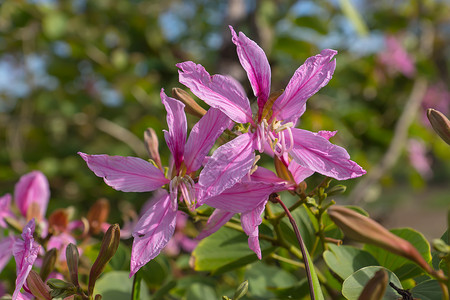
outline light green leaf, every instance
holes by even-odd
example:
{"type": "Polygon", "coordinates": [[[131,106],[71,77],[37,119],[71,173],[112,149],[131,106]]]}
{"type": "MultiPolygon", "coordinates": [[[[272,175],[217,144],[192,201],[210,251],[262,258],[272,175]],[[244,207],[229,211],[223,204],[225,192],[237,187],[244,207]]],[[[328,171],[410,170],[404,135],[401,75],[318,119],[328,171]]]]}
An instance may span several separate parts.
{"type": "Polygon", "coordinates": [[[249,281],[249,290],[253,296],[258,296],[262,297],[275,296],[267,289],[284,288],[290,287],[296,284],[298,280],[295,276],[288,272],[278,267],[268,265],[260,261],[251,264],[246,270],[244,278],[249,281]]]}
{"type": "MultiPolygon", "coordinates": [[[[295,210],[291,213],[297,225],[301,235],[307,248],[311,250],[314,244],[316,237],[316,227],[318,227],[316,219],[308,213],[308,209],[304,206],[300,206],[295,210]]],[[[298,242],[296,236],[288,219],[289,218],[283,218],[280,224],[284,236],[290,243],[294,245],[298,245],[298,242]]]]}
{"type": "Polygon", "coordinates": [[[344,280],[352,274],[358,270],[364,267],[371,266],[378,266],[379,264],[375,258],[369,253],[363,250],[350,246],[337,246],[329,243],[329,250],[324,251],[323,257],[328,267],[340,277],[344,280]]]}
{"type": "Polygon", "coordinates": [[[417,298],[423,300],[434,300],[443,299],[442,292],[442,291],[437,280],[428,280],[421,283],[416,286],[410,291],[414,298],[417,298]]]}
{"type": "MultiPolygon", "coordinates": [[[[102,275],[100,279],[96,282],[94,294],[101,294],[104,299],[112,300],[116,300],[131,299],[133,280],[129,278],[129,272],[125,271],[113,271],[102,275]]],[[[143,300],[150,299],[147,289],[145,284],[141,284],[140,299],[143,300]]]]}
{"type": "MultiPolygon", "coordinates": [[[[424,271],[409,260],[407,259],[391,253],[379,247],[367,244],[362,248],[374,256],[381,265],[391,270],[402,280],[416,277],[422,274],[424,271]]],[[[430,245],[423,235],[419,232],[409,228],[391,229],[392,233],[410,242],[419,252],[426,262],[430,262],[431,260],[430,245]]]]}
{"type": "MultiPolygon", "coordinates": [[[[389,279],[388,280],[393,283],[396,287],[402,288],[400,281],[394,273],[389,270],[382,267],[376,266],[370,266],[361,269],[357,271],[351,275],[345,280],[343,284],[342,293],[345,298],[349,300],[357,300],[362,291],[367,283],[374,275],[377,271],[383,268],[388,272],[389,279]]],[[[397,300],[399,297],[398,293],[391,287],[387,286],[384,296],[381,300],[397,300]]]]}
{"type": "MultiPolygon", "coordinates": [[[[214,274],[225,272],[233,269],[238,268],[258,260],[258,259],[255,253],[249,249],[247,236],[243,233],[224,227],[218,231],[200,242],[192,254],[194,261],[194,268],[198,271],[213,271],[214,274]]],[[[268,242],[264,240],[260,240],[262,254],[263,258],[276,249],[268,242]]]]}
{"type": "Polygon", "coordinates": [[[186,295],[186,300],[210,299],[218,299],[218,298],[215,291],[211,286],[199,283],[193,283],[188,289],[186,295]]]}

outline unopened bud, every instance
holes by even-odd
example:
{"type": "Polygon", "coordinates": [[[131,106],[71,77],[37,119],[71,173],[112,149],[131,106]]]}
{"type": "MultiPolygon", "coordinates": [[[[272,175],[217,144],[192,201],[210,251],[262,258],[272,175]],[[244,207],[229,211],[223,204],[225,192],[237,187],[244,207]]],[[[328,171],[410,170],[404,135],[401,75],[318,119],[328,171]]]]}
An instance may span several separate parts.
{"type": "Polygon", "coordinates": [[[388,284],[388,273],[383,269],[381,269],[374,274],[374,275],[366,284],[358,299],[359,300],[381,300],[384,296],[386,288],[388,284]]]}
{"type": "Polygon", "coordinates": [[[74,244],[70,243],[66,248],[66,259],[69,272],[72,283],[76,286],[79,286],[78,277],[78,273],[79,253],[77,248],[74,244]]]}
{"type": "Polygon", "coordinates": [[[120,228],[118,224],[114,224],[109,227],[103,238],[100,250],[98,255],[91,269],[89,277],[89,282],[88,289],[89,295],[92,295],[95,285],[96,281],[103,271],[107,264],[109,262],[116,252],[120,242],[120,228]]]}
{"type": "Polygon", "coordinates": [[[90,209],[87,215],[87,221],[88,219],[90,230],[89,228],[89,233],[95,235],[101,232],[102,224],[106,222],[107,219],[109,214],[110,206],[108,200],[104,198],[100,198],[102,199],[97,200],[94,204],[90,209]]]}
{"type": "Polygon", "coordinates": [[[332,187],[326,191],[328,197],[329,196],[343,194],[346,190],[346,186],[342,185],[337,185],[332,187]]]}
{"type": "Polygon", "coordinates": [[[294,182],[295,184],[295,181],[291,173],[283,162],[276,156],[274,158],[274,163],[276,172],[278,177],[285,180],[289,182],[294,182]]]}
{"type": "Polygon", "coordinates": [[[48,288],[45,284],[41,278],[35,271],[31,270],[26,280],[28,288],[33,295],[34,296],[39,300],[51,300],[50,292],[49,292],[48,288]]]}
{"type": "Polygon", "coordinates": [[[40,272],[40,277],[44,280],[46,280],[50,273],[54,270],[55,264],[57,257],[57,250],[56,248],[52,248],[46,252],[43,258],[42,265],[40,272]]]}
{"type": "Polygon", "coordinates": [[[49,216],[48,221],[49,229],[52,233],[56,234],[60,232],[64,232],[67,228],[69,221],[69,217],[67,211],[64,209],[57,209],[49,216]]]}
{"type": "Polygon", "coordinates": [[[427,111],[427,116],[433,128],[436,132],[446,143],[450,145],[450,122],[446,116],[442,113],[434,109],[429,108],[427,111]]]}
{"type": "Polygon", "coordinates": [[[190,114],[196,116],[200,118],[204,116],[206,114],[206,110],[201,107],[187,92],[179,88],[173,88],[172,91],[172,96],[176,99],[184,103],[185,105],[185,111],[190,114]]]}
{"type": "Polygon", "coordinates": [[[146,148],[150,159],[154,161],[157,167],[161,170],[163,170],[159,153],[159,147],[158,138],[155,131],[151,128],[148,128],[144,133],[144,139],[146,148]]]}
{"type": "Polygon", "coordinates": [[[67,297],[70,297],[74,295],[77,294],[77,288],[71,283],[63,281],[63,280],[52,278],[47,281],[48,286],[52,289],[51,290],[50,294],[53,299],[71,299],[67,297]]]}
{"type": "Polygon", "coordinates": [[[328,209],[328,214],[333,221],[344,233],[347,237],[356,241],[375,245],[395,254],[402,256],[413,261],[429,273],[433,271],[414,246],[409,242],[395,235],[375,221],[351,209],[342,206],[334,205],[328,209]]]}
{"type": "Polygon", "coordinates": [[[450,246],[445,243],[442,239],[434,239],[432,242],[434,248],[441,253],[445,255],[450,254],[450,246]]]}
{"type": "Polygon", "coordinates": [[[233,300],[237,300],[240,299],[245,296],[245,295],[248,291],[248,282],[247,280],[240,284],[240,285],[236,290],[234,296],[233,295],[233,300]]]}
{"type": "Polygon", "coordinates": [[[94,300],[101,300],[102,298],[102,297],[100,294],[96,294],[94,300]]]}

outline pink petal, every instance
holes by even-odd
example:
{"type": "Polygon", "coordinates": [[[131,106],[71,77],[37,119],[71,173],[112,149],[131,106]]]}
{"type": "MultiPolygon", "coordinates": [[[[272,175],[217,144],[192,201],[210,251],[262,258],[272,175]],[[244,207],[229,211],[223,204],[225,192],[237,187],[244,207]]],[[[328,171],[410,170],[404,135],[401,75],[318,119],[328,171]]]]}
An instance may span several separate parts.
{"type": "Polygon", "coordinates": [[[12,217],[15,215],[10,211],[11,195],[9,194],[5,194],[4,196],[0,197],[0,227],[5,228],[7,228],[7,224],[4,219],[6,217],[12,217]]]}
{"type": "Polygon", "coordinates": [[[39,205],[40,209],[41,217],[44,217],[47,207],[50,195],[49,185],[47,179],[43,173],[39,171],[33,171],[21,177],[18,183],[16,184],[14,194],[15,198],[15,202],[20,211],[23,216],[26,216],[28,208],[31,204],[31,203],[35,202],[39,205]]]}
{"type": "Polygon", "coordinates": [[[277,192],[290,189],[290,185],[284,180],[280,178],[273,172],[265,168],[258,166],[258,167],[255,172],[252,173],[251,178],[252,181],[256,181],[269,183],[270,182],[273,186],[274,184],[274,191],[272,192],[277,192]]]}
{"type": "Polygon", "coordinates": [[[258,206],[254,209],[248,212],[241,214],[241,221],[242,227],[245,233],[249,236],[248,241],[249,246],[251,250],[255,252],[258,258],[260,259],[262,258],[261,251],[258,238],[259,234],[258,227],[262,222],[261,215],[265,208],[267,201],[265,201],[258,206]]]}
{"type": "Polygon", "coordinates": [[[170,197],[166,191],[161,198],[155,200],[152,205],[140,219],[134,230],[133,235],[134,239],[132,248],[130,272],[130,277],[134,275],[139,269],[159,254],[169,241],[174,234],[176,219],[176,215],[177,211],[172,208],[170,201],[170,197]]]}
{"type": "Polygon", "coordinates": [[[235,213],[234,213],[219,209],[215,209],[214,211],[209,218],[206,224],[206,225],[196,238],[197,240],[202,239],[212,234],[218,230],[225,224],[233,217],[235,213]]]}
{"type": "Polygon", "coordinates": [[[177,170],[179,169],[183,160],[184,148],[186,142],[187,130],[187,125],[186,116],[184,110],[185,105],[181,102],[173,98],[166,96],[163,89],[162,89],[160,94],[162,102],[166,108],[167,114],[167,123],[170,131],[164,131],[165,140],[174,158],[175,164],[177,170]]]}
{"type": "Polygon", "coordinates": [[[253,209],[268,199],[269,195],[273,193],[276,185],[269,183],[247,181],[245,182],[238,182],[230,188],[224,191],[218,195],[207,199],[204,203],[212,207],[235,213],[242,213],[253,209]]]}
{"type": "Polygon", "coordinates": [[[150,163],[135,157],[110,156],[106,155],[89,155],[81,152],[77,152],[86,162],[89,168],[99,177],[103,177],[106,184],[107,184],[117,190],[127,192],[143,192],[152,191],[168,183],[169,181],[159,169],[150,163]]]}
{"type": "Polygon", "coordinates": [[[299,164],[294,160],[292,160],[289,164],[288,169],[294,178],[294,181],[298,184],[303,181],[307,178],[314,174],[314,171],[306,167],[304,167],[299,164]]]}
{"type": "Polygon", "coordinates": [[[358,177],[363,175],[367,172],[361,168],[358,164],[350,160],[350,156],[344,148],[333,144],[323,137],[317,134],[304,130],[294,128],[292,131],[294,139],[294,147],[289,153],[297,163],[314,171],[339,180],[343,180],[358,177]]]}
{"type": "MultiPolygon", "coordinates": [[[[48,239],[47,248],[48,250],[54,248],[58,250],[59,256],[59,261],[64,262],[66,261],[66,251],[67,245],[71,243],[75,245],[76,245],[76,241],[75,238],[68,233],[64,232],[60,233],[61,234],[51,236],[49,240],[48,239]]],[[[82,249],[78,248],[79,253],[81,256],[82,252],[82,249]]]]}
{"type": "Polygon", "coordinates": [[[308,58],[303,65],[298,68],[291,79],[282,95],[275,101],[273,110],[274,112],[274,117],[280,120],[284,120],[287,122],[295,122],[302,115],[305,110],[306,101],[320,89],[328,83],[334,72],[336,64],[335,60],[330,61],[337,53],[337,51],[329,49],[325,49],[318,55],[308,58]]]}
{"type": "Polygon", "coordinates": [[[12,251],[15,240],[15,238],[10,236],[6,237],[5,237],[0,240],[0,273],[9,261],[13,254],[12,251]]]}
{"type": "Polygon", "coordinates": [[[33,235],[35,228],[35,222],[32,218],[24,228],[22,235],[22,239],[17,239],[13,247],[13,255],[15,259],[16,263],[16,273],[17,277],[15,290],[12,297],[13,300],[17,299],[20,290],[24,284],[28,275],[31,270],[34,263],[38,255],[40,247],[34,240],[33,235]]]}
{"type": "Polygon", "coordinates": [[[236,183],[249,172],[254,162],[255,156],[253,148],[253,135],[246,133],[219,147],[213,154],[199,176],[199,186],[202,190],[202,198],[205,199],[219,194],[236,183]]]}
{"type": "Polygon", "coordinates": [[[190,89],[192,93],[193,93],[212,107],[219,109],[235,122],[242,123],[252,122],[252,114],[249,101],[245,94],[242,94],[242,88],[236,85],[234,80],[230,80],[228,76],[217,75],[211,76],[201,65],[197,65],[190,61],[177,64],[177,67],[180,68],[179,73],[179,81],[190,89]]]}
{"type": "Polygon", "coordinates": [[[237,47],[237,53],[241,64],[247,73],[248,78],[251,84],[254,94],[257,98],[259,110],[259,114],[261,113],[265,103],[268,99],[270,91],[271,75],[270,65],[264,52],[255,42],[250,39],[243,33],[239,31],[239,36],[237,35],[232,26],[229,26],[232,36],[232,41],[237,47]]]}
{"type": "Polygon", "coordinates": [[[332,137],[334,137],[336,135],[337,131],[331,131],[321,130],[323,131],[318,131],[318,133],[317,134],[327,139],[328,140],[332,137]]]}
{"type": "Polygon", "coordinates": [[[206,156],[216,140],[231,123],[230,119],[218,109],[210,108],[207,112],[194,126],[191,131],[185,147],[184,161],[187,167],[187,173],[190,173],[200,168],[206,156]]]}

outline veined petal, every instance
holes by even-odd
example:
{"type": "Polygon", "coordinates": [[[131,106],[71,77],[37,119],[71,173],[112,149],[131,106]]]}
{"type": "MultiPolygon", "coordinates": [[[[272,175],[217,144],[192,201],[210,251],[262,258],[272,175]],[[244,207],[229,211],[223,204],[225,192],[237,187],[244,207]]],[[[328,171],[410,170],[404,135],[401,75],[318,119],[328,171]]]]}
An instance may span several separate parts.
{"type": "Polygon", "coordinates": [[[176,65],[179,69],[179,81],[191,90],[191,92],[211,106],[219,109],[235,122],[242,123],[252,122],[252,114],[249,101],[245,94],[242,93],[242,88],[236,85],[234,80],[230,80],[228,76],[216,75],[212,76],[205,70],[203,66],[187,61],[176,65]]]}
{"type": "Polygon", "coordinates": [[[325,138],[315,133],[295,128],[292,130],[294,141],[294,147],[289,153],[297,163],[314,171],[339,180],[343,180],[358,177],[363,175],[367,172],[361,168],[358,164],[350,160],[350,156],[344,148],[331,143],[325,138]]]}
{"type": "Polygon", "coordinates": [[[224,191],[220,194],[214,197],[209,198],[203,203],[212,207],[235,213],[242,213],[254,209],[262,203],[268,200],[269,195],[273,193],[276,188],[276,185],[270,183],[246,181],[242,181],[237,183],[230,188],[224,191]]]}
{"type": "Polygon", "coordinates": [[[254,209],[248,212],[241,214],[241,221],[242,227],[245,233],[249,236],[248,241],[249,246],[251,250],[255,252],[258,258],[261,259],[261,251],[259,243],[259,232],[258,227],[262,222],[261,214],[263,211],[267,202],[268,201],[264,201],[264,202],[254,209]]]}
{"type": "Polygon", "coordinates": [[[306,101],[320,89],[327,84],[332,77],[336,66],[336,60],[331,60],[337,53],[337,51],[329,49],[325,49],[318,55],[308,58],[303,65],[298,68],[291,79],[282,95],[275,101],[273,109],[274,113],[273,117],[275,117],[279,120],[283,120],[287,122],[295,122],[304,113],[306,101]]]}
{"type": "Polygon", "coordinates": [[[33,171],[21,177],[19,181],[15,186],[14,192],[15,202],[20,211],[23,216],[27,215],[28,208],[33,202],[37,203],[40,210],[40,214],[41,218],[45,215],[50,195],[49,185],[47,179],[43,173],[39,171],[33,171]]]}
{"type": "Polygon", "coordinates": [[[255,172],[252,173],[251,178],[252,181],[257,181],[261,182],[270,183],[275,186],[273,192],[279,192],[281,191],[290,189],[290,184],[286,181],[280,178],[273,172],[265,168],[258,166],[258,167],[255,172]]]}
{"type": "Polygon", "coordinates": [[[12,299],[17,299],[20,290],[24,284],[28,275],[31,270],[35,260],[36,260],[40,247],[34,240],[33,235],[35,228],[35,223],[34,219],[31,219],[24,228],[22,235],[22,239],[17,239],[14,244],[13,249],[13,255],[15,259],[16,263],[16,273],[17,277],[15,290],[13,294],[12,299]]]}
{"type": "Polygon", "coordinates": [[[130,277],[134,275],[139,269],[159,254],[169,241],[172,236],[173,236],[175,228],[177,211],[172,208],[169,195],[167,192],[161,195],[162,197],[154,200],[152,204],[142,217],[141,217],[132,234],[134,238],[131,257],[130,277]]]}
{"type": "Polygon", "coordinates": [[[255,156],[253,148],[253,134],[246,133],[219,147],[213,154],[200,174],[199,179],[199,186],[202,191],[202,199],[206,199],[215,196],[219,194],[236,183],[249,172],[254,162],[255,156]]]}
{"type": "Polygon", "coordinates": [[[150,163],[135,157],[110,156],[106,155],[90,155],[79,152],[78,153],[86,162],[89,168],[99,177],[103,177],[105,183],[117,190],[125,192],[143,192],[152,191],[170,182],[159,169],[150,163]]]}
{"type": "Polygon", "coordinates": [[[267,58],[264,52],[255,42],[248,38],[245,34],[240,31],[238,36],[231,25],[229,26],[232,36],[232,41],[237,47],[237,53],[241,64],[245,70],[252,87],[254,94],[257,98],[259,111],[260,113],[269,97],[270,92],[271,74],[270,66],[267,58]]]}
{"type": "Polygon", "coordinates": [[[187,125],[186,116],[184,110],[185,105],[182,102],[175,99],[167,96],[162,88],[160,95],[162,102],[166,109],[167,113],[167,123],[170,131],[164,131],[165,140],[174,158],[175,166],[178,171],[179,168],[183,160],[184,148],[186,142],[187,130],[187,125]]]}
{"type": "Polygon", "coordinates": [[[289,172],[291,173],[296,183],[297,184],[298,184],[303,181],[307,178],[314,174],[314,171],[308,168],[309,167],[304,167],[296,162],[297,161],[293,160],[289,163],[288,168],[289,172]]]}
{"type": "Polygon", "coordinates": [[[10,211],[11,195],[9,194],[5,194],[4,196],[0,197],[0,227],[5,228],[7,228],[7,224],[4,219],[6,217],[12,217],[15,215],[10,211]]]}
{"type": "Polygon", "coordinates": [[[191,131],[187,142],[185,146],[184,161],[187,168],[187,173],[190,173],[200,168],[205,157],[217,139],[222,133],[231,123],[230,119],[223,113],[219,110],[211,107],[207,112],[194,126],[191,131]]]}
{"type": "Polygon", "coordinates": [[[1,273],[3,269],[9,261],[13,254],[12,250],[16,238],[9,236],[5,237],[0,240],[0,273],[1,273]]]}
{"type": "Polygon", "coordinates": [[[323,137],[328,140],[332,137],[334,137],[336,135],[337,131],[332,131],[320,130],[322,131],[318,131],[317,134],[323,137]]]}
{"type": "Polygon", "coordinates": [[[209,218],[206,224],[206,225],[196,238],[197,240],[205,238],[218,230],[232,218],[235,213],[234,213],[219,209],[215,209],[214,211],[209,218]]]}

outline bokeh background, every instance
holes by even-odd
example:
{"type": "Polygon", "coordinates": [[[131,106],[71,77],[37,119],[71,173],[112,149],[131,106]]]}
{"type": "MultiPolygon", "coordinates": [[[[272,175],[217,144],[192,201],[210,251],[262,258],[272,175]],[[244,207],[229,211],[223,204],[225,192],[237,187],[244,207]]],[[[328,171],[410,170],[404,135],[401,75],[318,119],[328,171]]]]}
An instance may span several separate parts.
{"type": "MultiPolygon", "coordinates": [[[[410,226],[424,233],[428,239],[440,237],[446,226],[446,211],[450,203],[450,150],[431,129],[425,114],[426,108],[432,107],[449,116],[450,108],[450,5],[447,0],[403,1],[323,0],[319,1],[225,0],[148,1],[128,0],[65,1],[49,0],[0,0],[0,194],[12,192],[19,177],[32,170],[40,170],[49,178],[52,194],[48,211],[73,205],[81,216],[95,200],[104,196],[113,204],[109,222],[121,222],[121,211],[130,205],[138,210],[151,194],[123,193],[112,190],[92,173],[76,152],[80,151],[92,154],[128,155],[148,158],[142,142],[144,129],[153,127],[163,142],[162,129],[166,128],[164,111],[158,95],[162,87],[169,93],[173,87],[184,88],[178,81],[176,63],[187,60],[203,64],[210,73],[230,74],[239,80],[251,95],[249,83],[238,61],[228,28],[229,24],[253,39],[265,50],[272,68],[272,91],[284,88],[294,72],[307,58],[326,48],[338,49],[336,73],[330,83],[308,101],[306,113],[302,116],[300,126],[309,130],[339,130],[333,142],[348,149],[351,157],[369,172],[366,176],[345,182],[348,188],[340,203],[362,205],[389,228],[410,226]]],[[[160,149],[163,160],[167,162],[169,152],[162,141],[160,149]]]]}

